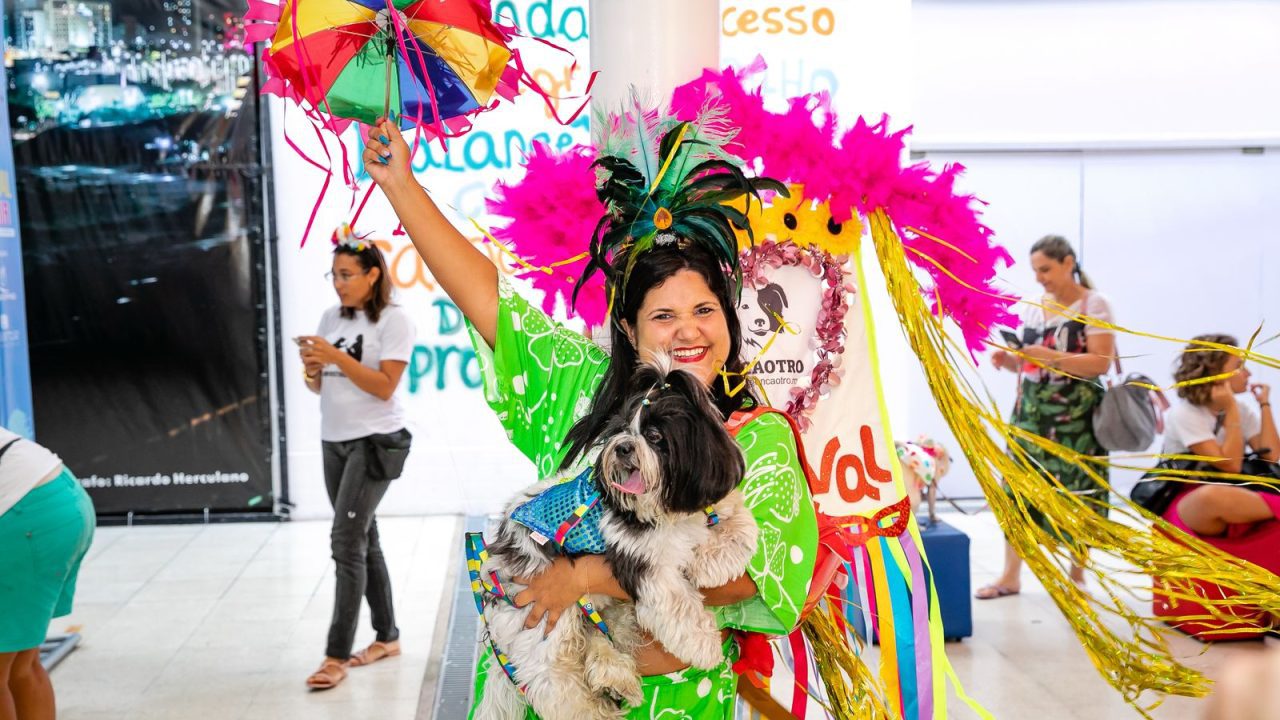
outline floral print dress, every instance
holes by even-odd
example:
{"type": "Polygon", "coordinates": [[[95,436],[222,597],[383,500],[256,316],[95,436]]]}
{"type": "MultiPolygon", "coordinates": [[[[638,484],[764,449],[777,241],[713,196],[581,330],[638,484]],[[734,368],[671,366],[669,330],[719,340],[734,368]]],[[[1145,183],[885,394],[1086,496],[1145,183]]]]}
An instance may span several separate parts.
{"type": "MultiPolygon", "coordinates": [[[[1106,455],[1105,451],[1093,433],[1093,413],[1106,390],[1095,380],[1078,380],[1028,364],[1022,369],[1018,394],[1010,422],[1014,426],[1053,441],[1084,455],[1106,455]]],[[[1023,316],[1022,339],[1025,345],[1041,344],[1051,349],[1072,353],[1086,353],[1088,336],[1112,331],[1091,326],[1039,307],[1033,307],[1023,316]]],[[[1019,439],[1017,444],[1050,474],[1058,478],[1067,491],[1084,496],[1091,507],[1105,517],[1108,510],[1107,491],[1083,469],[1019,439]]],[[[1112,318],[1109,304],[1101,294],[1091,291],[1068,308],[1068,314],[1080,314],[1111,322],[1112,318]]],[[[1058,532],[1049,526],[1042,515],[1032,510],[1038,524],[1051,532],[1058,532]]],[[[1104,466],[1094,469],[1105,478],[1108,472],[1104,466]]],[[[1052,300],[1045,300],[1042,304],[1052,307],[1052,300]]]]}

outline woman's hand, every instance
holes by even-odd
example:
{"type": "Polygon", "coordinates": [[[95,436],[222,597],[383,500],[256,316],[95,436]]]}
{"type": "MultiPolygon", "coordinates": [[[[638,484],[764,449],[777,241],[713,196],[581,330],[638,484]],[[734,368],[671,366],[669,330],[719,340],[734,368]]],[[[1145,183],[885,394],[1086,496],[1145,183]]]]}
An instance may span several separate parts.
{"type": "Polygon", "coordinates": [[[410,162],[410,151],[396,123],[381,118],[376,125],[368,127],[365,150],[362,156],[366,171],[370,176],[385,192],[394,189],[406,186],[414,182],[410,162]]]}
{"type": "Polygon", "coordinates": [[[324,364],[319,362],[307,362],[304,357],[304,371],[307,377],[317,377],[323,370],[324,364]]]}
{"type": "Polygon", "coordinates": [[[324,365],[336,364],[345,353],[334,346],[322,337],[318,336],[300,336],[300,352],[304,365],[308,370],[308,374],[312,374],[311,367],[316,366],[322,369],[324,365]]]}
{"type": "Polygon", "coordinates": [[[575,607],[579,598],[588,593],[588,585],[585,568],[578,565],[588,562],[589,558],[571,561],[564,557],[557,557],[550,567],[536,577],[516,577],[515,581],[528,587],[515,596],[516,607],[531,606],[524,626],[530,629],[536,627],[545,615],[547,621],[543,634],[549,633],[565,610],[575,607]]]}
{"type": "Polygon", "coordinates": [[[1270,386],[1267,384],[1253,384],[1249,386],[1249,390],[1260,405],[1265,404],[1270,402],[1270,386]]]}
{"type": "Polygon", "coordinates": [[[995,350],[991,356],[991,361],[994,367],[1005,370],[1017,370],[1018,362],[1015,356],[1004,350],[995,350]]]}
{"type": "Polygon", "coordinates": [[[1210,408],[1218,412],[1228,412],[1237,407],[1234,393],[1232,391],[1228,381],[1221,381],[1213,383],[1210,391],[1209,404],[1210,408]]]}

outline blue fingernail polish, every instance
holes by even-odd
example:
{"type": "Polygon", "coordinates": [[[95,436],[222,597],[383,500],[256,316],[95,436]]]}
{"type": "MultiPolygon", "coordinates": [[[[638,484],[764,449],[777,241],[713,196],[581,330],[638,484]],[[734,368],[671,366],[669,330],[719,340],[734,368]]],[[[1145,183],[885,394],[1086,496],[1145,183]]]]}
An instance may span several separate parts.
{"type": "Polygon", "coordinates": [[[384,135],[379,135],[379,138],[378,138],[381,143],[385,144],[389,143],[389,139],[384,135]]]}
{"type": "Polygon", "coordinates": [[[378,160],[381,164],[385,165],[389,164],[387,158],[383,157],[379,157],[378,160]]]}

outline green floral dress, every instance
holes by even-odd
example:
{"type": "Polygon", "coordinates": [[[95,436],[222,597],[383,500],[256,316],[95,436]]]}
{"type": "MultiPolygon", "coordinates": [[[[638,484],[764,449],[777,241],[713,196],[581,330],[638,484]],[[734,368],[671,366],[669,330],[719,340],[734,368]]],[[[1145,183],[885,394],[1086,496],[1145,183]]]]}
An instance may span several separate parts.
{"type": "MultiPolygon", "coordinates": [[[[566,447],[562,441],[575,421],[587,411],[593,394],[610,361],[604,350],[579,334],[557,324],[517,294],[502,279],[494,350],[469,327],[482,372],[484,397],[500,419],[512,443],[534,463],[540,478],[556,474],[566,447]]],[[[791,429],[785,418],[769,412],[743,427],[736,436],[746,459],[746,474],[739,487],[759,527],[759,545],[747,571],[760,590],[755,597],[734,605],[715,608],[721,627],[781,635],[789,633],[797,624],[813,570],[817,545],[816,518],[791,429]]],[[[730,641],[725,664],[709,670],[690,669],[644,678],[644,705],[630,709],[629,719],[659,718],[666,720],[732,718],[738,678],[730,667],[738,652],[730,641]]],[[[475,687],[477,706],[487,673],[502,671],[486,646],[482,646],[475,687]]]]}

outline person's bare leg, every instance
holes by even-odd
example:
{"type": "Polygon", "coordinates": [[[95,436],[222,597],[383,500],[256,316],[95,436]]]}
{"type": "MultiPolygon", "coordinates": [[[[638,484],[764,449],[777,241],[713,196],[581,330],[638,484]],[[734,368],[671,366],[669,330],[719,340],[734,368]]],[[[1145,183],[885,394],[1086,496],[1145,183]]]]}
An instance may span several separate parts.
{"type": "Polygon", "coordinates": [[[1073,563],[1070,568],[1069,577],[1076,584],[1082,586],[1086,584],[1085,568],[1081,565],[1073,563]]]}
{"type": "Polygon", "coordinates": [[[1205,536],[1216,536],[1225,533],[1228,525],[1256,522],[1276,518],[1276,513],[1260,494],[1243,487],[1220,485],[1203,485],[1194,489],[1178,502],[1177,513],[1184,523],[1197,534],[1205,536]]]}
{"type": "Polygon", "coordinates": [[[1070,579],[1079,586],[1083,587],[1086,583],[1085,566],[1088,560],[1088,550],[1085,548],[1083,556],[1077,556],[1074,560],[1070,568],[1070,579]]]}
{"type": "Polygon", "coordinates": [[[17,720],[18,716],[13,697],[9,684],[10,670],[17,653],[0,653],[0,720],[17,720]]]}
{"type": "Polygon", "coordinates": [[[974,595],[979,599],[992,599],[1008,595],[1017,594],[1020,590],[1020,576],[1022,564],[1022,560],[1012,545],[1006,541],[1005,546],[1005,559],[1003,572],[995,581],[979,589],[974,595]]]}
{"type": "Polygon", "coordinates": [[[18,653],[10,669],[9,684],[17,716],[23,720],[54,720],[56,712],[55,698],[50,678],[40,662],[38,647],[18,653]]]}

